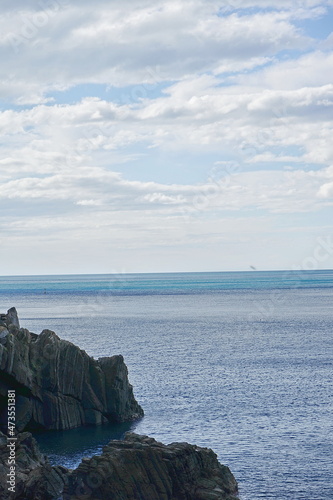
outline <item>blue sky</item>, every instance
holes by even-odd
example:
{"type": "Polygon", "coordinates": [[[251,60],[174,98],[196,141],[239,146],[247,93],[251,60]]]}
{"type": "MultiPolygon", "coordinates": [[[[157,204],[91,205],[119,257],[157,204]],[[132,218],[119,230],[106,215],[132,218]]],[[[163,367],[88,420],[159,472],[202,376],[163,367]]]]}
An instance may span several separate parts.
{"type": "Polygon", "coordinates": [[[75,2],[71,0],[20,0],[14,4],[4,1],[1,6],[0,151],[0,223],[2,234],[0,275],[19,274],[203,271],[266,269],[317,269],[333,267],[332,227],[333,181],[332,111],[333,107],[333,0],[309,0],[285,1],[259,0],[123,1],[75,2]]]}

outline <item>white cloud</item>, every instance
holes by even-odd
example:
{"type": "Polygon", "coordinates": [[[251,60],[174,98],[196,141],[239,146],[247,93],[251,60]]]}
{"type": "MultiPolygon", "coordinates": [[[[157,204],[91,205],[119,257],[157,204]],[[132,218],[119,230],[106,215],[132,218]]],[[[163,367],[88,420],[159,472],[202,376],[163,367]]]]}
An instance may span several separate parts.
{"type": "Polygon", "coordinates": [[[7,259],[14,259],[23,239],[27,253],[26,264],[42,253],[35,241],[42,241],[46,254],[53,257],[60,251],[64,270],[70,271],[74,260],[69,256],[84,246],[77,272],[98,254],[102,273],[111,255],[124,265],[137,247],[148,267],[162,256],[175,269],[178,255],[184,267],[190,265],[189,252],[197,266],[203,255],[217,267],[220,245],[231,263],[244,262],[247,250],[252,261],[263,241],[271,253],[265,264],[289,262],[287,235],[302,219],[307,236],[298,236],[298,254],[305,248],[305,240],[316,232],[305,221],[309,214],[313,217],[331,207],[333,194],[333,165],[332,124],[333,87],[331,80],[333,61],[331,35],[322,41],[311,38],[306,27],[313,19],[318,24],[333,1],[305,0],[274,2],[270,0],[230,0],[221,4],[216,0],[97,1],[47,0],[37,3],[30,0],[5,1],[0,6],[0,55],[1,59],[0,98],[4,107],[0,114],[0,183],[1,228],[9,235],[3,248],[8,248],[7,259]],[[103,97],[90,84],[108,85],[103,97]],[[172,172],[187,171],[188,179],[179,175],[180,181],[173,180],[172,172]],[[202,176],[194,175],[201,168],[202,176]]]}
{"type": "Polygon", "coordinates": [[[167,215],[195,217],[199,213],[221,211],[238,211],[244,209],[261,209],[273,213],[307,212],[318,209],[326,204],[322,198],[327,198],[327,179],[331,179],[331,171],[326,169],[315,171],[296,170],[291,171],[281,170],[273,171],[265,170],[253,172],[241,172],[219,178],[212,179],[205,183],[194,185],[170,185],[148,182],[128,181],[117,174],[99,169],[90,169],[86,168],[75,174],[58,174],[42,178],[25,178],[4,182],[0,195],[0,200],[42,200],[49,202],[67,203],[67,213],[76,212],[78,206],[95,211],[101,208],[105,214],[124,211],[151,211],[155,218],[167,215]],[[318,193],[326,196],[317,196],[318,193]]]}
{"type": "Polygon", "coordinates": [[[303,8],[307,9],[312,8],[319,6],[329,7],[333,5],[332,0],[293,0],[292,2],[289,0],[280,0],[278,4],[273,0],[227,0],[227,5],[234,9],[239,9],[252,7],[259,8],[285,9],[292,10],[303,8]]]}
{"type": "Polygon", "coordinates": [[[333,52],[313,51],[296,59],[292,58],[286,61],[277,62],[271,66],[251,75],[242,76],[237,79],[239,84],[246,86],[263,88],[268,89],[283,90],[296,90],[302,87],[318,87],[331,84],[332,79],[331,77],[333,65],[333,52]]]}
{"type": "Polygon", "coordinates": [[[91,199],[87,200],[80,200],[76,202],[78,204],[76,205],[87,206],[100,206],[101,204],[102,203],[98,200],[91,199]]]}
{"type": "Polygon", "coordinates": [[[98,2],[99,8],[94,4],[77,5],[63,0],[54,0],[59,6],[38,11],[28,1],[24,10],[13,9],[4,16],[1,27],[4,34],[0,48],[4,77],[0,89],[0,96],[15,100],[19,103],[41,103],[45,101],[44,93],[53,89],[67,88],[80,83],[102,83],[119,86],[131,84],[154,83],[178,79],[204,71],[225,72],[251,68],[262,64],[278,51],[305,47],[311,41],[294,26],[292,12],[283,11],[264,12],[239,16],[235,13],[217,16],[219,3],[195,0],[188,2],[147,2],[140,5],[136,3],[130,8],[128,3],[98,2]]]}

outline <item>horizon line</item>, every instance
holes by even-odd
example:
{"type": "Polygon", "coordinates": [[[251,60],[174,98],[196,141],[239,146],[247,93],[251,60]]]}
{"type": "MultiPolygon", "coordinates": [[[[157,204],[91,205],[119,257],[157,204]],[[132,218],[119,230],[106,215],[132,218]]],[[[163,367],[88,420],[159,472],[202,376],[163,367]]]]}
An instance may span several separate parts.
{"type": "Polygon", "coordinates": [[[127,272],[83,273],[61,273],[53,274],[55,273],[45,274],[8,274],[0,275],[0,279],[3,278],[34,277],[76,276],[104,276],[127,275],[138,275],[177,274],[210,274],[255,273],[278,272],[276,273],[285,272],[295,273],[306,272],[322,272],[333,271],[333,268],[327,268],[323,269],[261,269],[263,270],[255,269],[246,270],[218,271],[160,271],[138,272],[135,271],[131,272],[127,272]]]}

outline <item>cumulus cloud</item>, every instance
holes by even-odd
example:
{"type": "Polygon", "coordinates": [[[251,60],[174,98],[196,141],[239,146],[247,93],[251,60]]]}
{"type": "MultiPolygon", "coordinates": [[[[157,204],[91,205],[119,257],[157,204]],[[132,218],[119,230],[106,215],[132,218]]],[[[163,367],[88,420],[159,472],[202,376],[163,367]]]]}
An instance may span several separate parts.
{"type": "MultiPolygon", "coordinates": [[[[332,153],[328,136],[331,130],[331,113],[333,102],[333,88],[331,84],[315,88],[304,88],[291,91],[256,90],[252,91],[234,88],[233,92],[218,85],[218,79],[211,77],[200,77],[196,79],[188,79],[165,89],[165,96],[152,100],[144,100],[138,105],[116,105],[96,98],[84,100],[74,105],[52,106],[40,106],[24,111],[7,111],[0,114],[0,127],[8,140],[8,153],[11,147],[19,145],[15,152],[15,158],[9,155],[2,160],[2,168],[9,171],[15,163],[18,170],[39,169],[58,169],[80,164],[100,150],[113,152],[132,144],[142,143],[153,146],[187,148],[194,144],[204,148],[208,145],[230,147],[240,152],[250,145],[257,154],[263,154],[265,148],[294,146],[302,149],[305,154],[311,155],[314,162],[317,153],[319,163],[329,161],[332,153]],[[321,141],[321,148],[316,147],[321,141]]],[[[112,153],[109,158],[112,164],[112,153]]]]}

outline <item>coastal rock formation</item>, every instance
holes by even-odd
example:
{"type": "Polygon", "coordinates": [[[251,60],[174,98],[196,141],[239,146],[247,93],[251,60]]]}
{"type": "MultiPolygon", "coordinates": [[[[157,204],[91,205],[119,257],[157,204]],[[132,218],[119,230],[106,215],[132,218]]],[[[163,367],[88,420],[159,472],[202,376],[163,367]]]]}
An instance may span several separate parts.
{"type": "Polygon", "coordinates": [[[77,499],[102,500],[108,499],[123,500],[237,500],[237,482],[228,468],[220,464],[212,450],[183,443],[164,445],[149,437],[128,433],[123,441],[112,441],[104,447],[101,455],[83,459],[77,470],[71,471],[61,466],[51,467],[46,457],[41,454],[32,435],[27,432],[17,435],[16,454],[16,482],[15,493],[8,493],[8,457],[7,438],[0,432],[0,498],[15,500],[72,500],[77,499]]]}
{"type": "Polygon", "coordinates": [[[66,468],[59,466],[51,467],[46,456],[42,455],[38,448],[37,443],[30,433],[26,432],[18,434],[14,445],[12,441],[8,441],[6,436],[0,432],[0,499],[49,500],[55,500],[59,498],[62,493],[69,472],[66,468]],[[14,446],[13,453],[8,445],[14,446]]]}
{"type": "Polygon", "coordinates": [[[0,314],[0,326],[8,327],[9,325],[13,325],[17,327],[17,328],[21,328],[20,327],[19,321],[16,309],[13,306],[12,308],[8,310],[6,314],[0,314]]]}
{"type": "Polygon", "coordinates": [[[71,470],[61,466],[51,466],[48,460],[39,450],[35,440],[29,432],[16,432],[28,429],[67,429],[86,424],[100,424],[106,421],[121,422],[143,417],[143,411],[134,398],[132,388],[128,381],[127,368],[121,355],[95,360],[71,343],[60,339],[54,332],[45,329],[39,336],[20,327],[15,308],[0,317],[0,424],[9,437],[0,432],[0,498],[11,500],[106,500],[237,500],[237,482],[228,467],[220,464],[212,450],[185,443],[162,444],[149,437],[127,433],[123,441],[112,441],[104,447],[101,455],[83,459],[77,469],[71,470]],[[10,420],[9,410],[15,404],[15,426],[10,420]]]}
{"type": "Polygon", "coordinates": [[[6,315],[1,315],[0,324],[0,428],[6,431],[7,419],[7,390],[16,390],[16,427],[17,431],[40,429],[68,429],[84,425],[97,425],[106,422],[121,422],[134,420],[143,416],[143,410],[134,398],[132,387],[129,383],[127,368],[121,355],[103,358],[96,360],[88,356],[86,352],[68,341],[62,340],[52,331],[46,329],[39,335],[30,332],[26,329],[20,328],[15,308],[11,308],[6,315]]]}
{"type": "Polygon", "coordinates": [[[68,476],[68,482],[64,490],[63,500],[73,500],[77,498],[86,498],[92,500],[114,499],[123,500],[236,500],[238,490],[236,481],[229,468],[219,463],[215,454],[212,450],[184,443],[176,443],[165,445],[156,441],[152,438],[131,433],[127,433],[124,441],[112,441],[104,447],[102,455],[83,460],[77,469],[68,476]]]}

